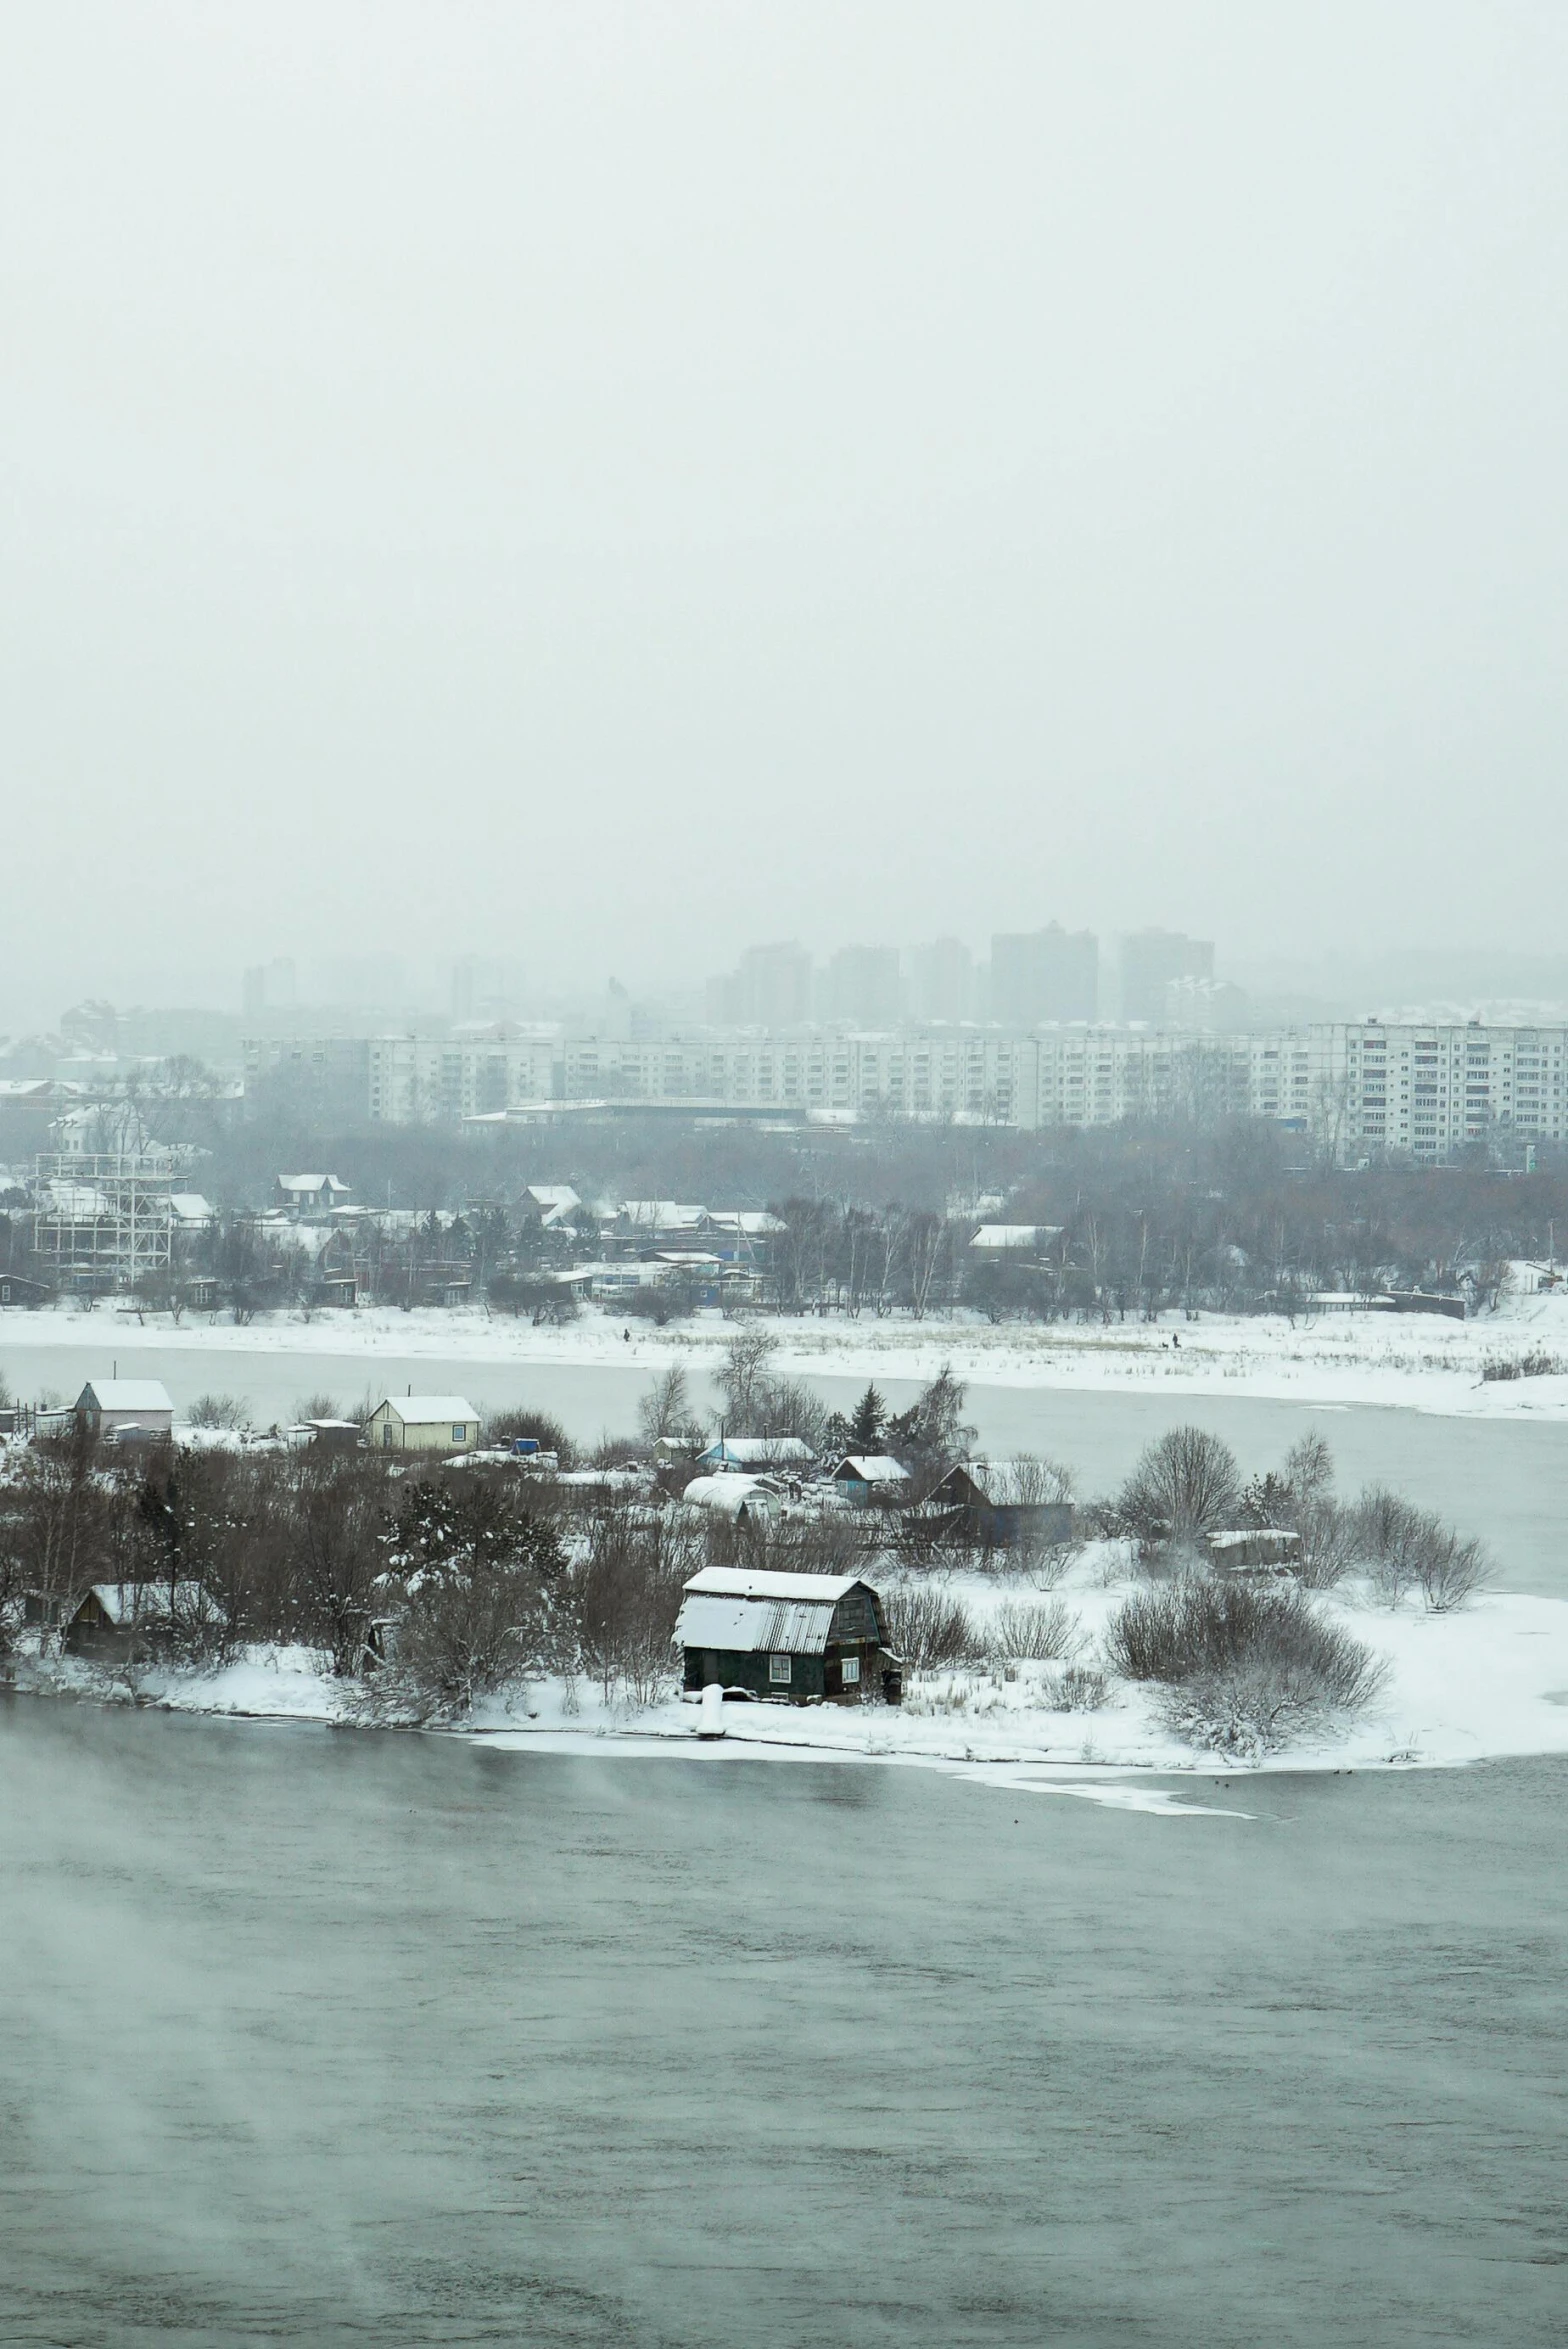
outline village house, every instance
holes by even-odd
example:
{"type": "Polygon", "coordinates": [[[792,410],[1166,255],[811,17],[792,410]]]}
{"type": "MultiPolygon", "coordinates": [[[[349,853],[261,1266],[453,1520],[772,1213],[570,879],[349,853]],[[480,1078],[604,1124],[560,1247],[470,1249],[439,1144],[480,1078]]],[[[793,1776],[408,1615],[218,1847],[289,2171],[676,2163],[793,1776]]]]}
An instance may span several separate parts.
{"type": "Polygon", "coordinates": [[[74,1407],[79,1426],[88,1434],[102,1438],[120,1437],[134,1432],[152,1437],[169,1437],[172,1433],[173,1405],[163,1384],[155,1380],[130,1380],[112,1379],[90,1381],[84,1386],[74,1407]]]}
{"type": "Polygon", "coordinates": [[[840,1498],[856,1506],[896,1505],[908,1497],[909,1473],[902,1463],[890,1456],[847,1456],[840,1461],[830,1480],[840,1498]]]}
{"type": "Polygon", "coordinates": [[[902,1700],[900,1662],[892,1651],[882,1601],[871,1585],[857,1577],[707,1567],[686,1582],[674,1638],[683,1650],[684,1689],[694,1694],[713,1684],[765,1701],[855,1703],[902,1700]]]}
{"type": "Polygon", "coordinates": [[[67,1655],[102,1660],[144,1660],[178,1652],[182,1646],[210,1639],[228,1621],[224,1610],[198,1579],[143,1583],[112,1583],[92,1585],[63,1621],[60,1646],[67,1655]]]}
{"type": "Polygon", "coordinates": [[[292,1175],[279,1174],[277,1178],[277,1204],[287,1212],[297,1215],[325,1213],[345,1204],[351,1196],[351,1188],[330,1174],[301,1173],[292,1175]]]}
{"type": "Polygon", "coordinates": [[[366,1428],[367,1441],[375,1449],[448,1454],[475,1449],[479,1436],[479,1415],[473,1406],[459,1395],[412,1395],[384,1400],[371,1415],[366,1428]]]}
{"type": "Polygon", "coordinates": [[[971,1461],[954,1466],[931,1493],[929,1507],[944,1518],[943,1531],[981,1547],[1060,1547],[1074,1539],[1074,1511],[1070,1502],[1043,1499],[1034,1488],[1038,1473],[1033,1463],[971,1461]]]}
{"type": "Polygon", "coordinates": [[[710,1473],[727,1470],[749,1471],[804,1468],[812,1462],[813,1454],[803,1439],[792,1436],[767,1436],[755,1437],[727,1436],[716,1440],[698,1455],[698,1467],[710,1473]]]}

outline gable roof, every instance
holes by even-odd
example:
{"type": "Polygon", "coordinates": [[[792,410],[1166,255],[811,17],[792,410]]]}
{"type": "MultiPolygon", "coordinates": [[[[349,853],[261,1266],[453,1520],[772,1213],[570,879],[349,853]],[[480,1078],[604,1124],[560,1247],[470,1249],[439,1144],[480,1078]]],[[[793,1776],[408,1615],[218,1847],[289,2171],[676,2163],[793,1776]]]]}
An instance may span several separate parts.
{"type": "Polygon", "coordinates": [[[442,1423],[477,1422],[480,1414],[464,1397],[453,1395],[417,1395],[401,1398],[387,1397],[380,1407],[396,1415],[404,1425],[426,1425],[442,1423]]]}
{"type": "Polygon", "coordinates": [[[985,1250],[1032,1249],[1059,1235],[1061,1227],[1045,1225],[1022,1225],[987,1223],[981,1225],[968,1243],[971,1248],[985,1250]]]}
{"type": "Polygon", "coordinates": [[[227,1622],[226,1611],[198,1579],[178,1580],[171,1591],[168,1582],[136,1584],[128,1583],[93,1584],[89,1589],[111,1624],[118,1628],[138,1622],[167,1621],[178,1615],[189,1621],[216,1624],[227,1622]]]}
{"type": "Polygon", "coordinates": [[[154,1380],[109,1380],[88,1380],[78,1400],[77,1409],[87,1408],[89,1396],[100,1410],[116,1411],[146,1411],[172,1414],[172,1401],[162,1383],[154,1380]]]}
{"type": "Polygon", "coordinates": [[[727,1437],[718,1439],[699,1454],[702,1462],[730,1460],[744,1467],[808,1461],[812,1456],[810,1448],[800,1437],[786,1435],[767,1437],[727,1437]]]}
{"type": "Polygon", "coordinates": [[[833,1473],[835,1480],[877,1483],[895,1483],[908,1480],[909,1473],[902,1463],[890,1456],[854,1456],[846,1455],[833,1473]]]}
{"type": "Polygon", "coordinates": [[[748,1600],[769,1599],[834,1603],[864,1582],[859,1575],[804,1574],[778,1571],[752,1571],[727,1567],[708,1567],[697,1572],[682,1586],[688,1594],[732,1596],[748,1600]]]}
{"type": "Polygon", "coordinates": [[[861,1577],[749,1571],[719,1567],[703,1569],[688,1580],[675,1632],[676,1641],[684,1646],[747,1653],[819,1654],[826,1650],[838,1602],[859,1588],[867,1592],[880,1629],[880,1611],[874,1590],[861,1577]]]}

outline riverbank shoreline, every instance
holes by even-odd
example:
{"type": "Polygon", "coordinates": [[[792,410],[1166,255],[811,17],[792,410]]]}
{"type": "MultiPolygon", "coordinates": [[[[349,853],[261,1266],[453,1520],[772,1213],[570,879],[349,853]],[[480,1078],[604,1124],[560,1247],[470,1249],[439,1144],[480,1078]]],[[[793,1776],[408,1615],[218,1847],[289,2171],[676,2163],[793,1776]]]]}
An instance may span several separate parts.
{"type": "MultiPolygon", "coordinates": [[[[1027,1391],[1079,1391],[1185,1400],[1221,1396],[1334,1406],[1370,1406],[1465,1418],[1568,1421],[1568,1293],[1519,1294],[1477,1321],[1359,1311],[1291,1321],[1281,1316],[1163,1315],[1154,1321],[993,1325],[966,1313],[938,1321],[757,1316],[745,1322],[777,1339],[776,1368],[789,1376],[923,1383],[945,1366],[971,1385],[1027,1391]],[[1560,1361],[1563,1368],[1484,1377],[1489,1368],[1560,1361]]],[[[738,1325],[714,1312],[661,1330],[592,1308],[558,1328],[473,1310],[366,1308],[276,1315],[240,1326],[228,1321],[100,1308],[93,1312],[11,1307],[0,1318],[0,1372],[11,1349],[67,1350],[82,1359],[84,1377],[104,1362],[172,1352],[190,1358],[193,1381],[219,1382],[240,1358],[277,1355],[361,1362],[371,1385],[379,1358],[536,1373],[553,1368],[661,1372],[677,1366],[698,1380],[712,1376],[738,1325]]]]}
{"type": "MultiPolygon", "coordinates": [[[[334,1680],[317,1650],[256,1644],[216,1669],[138,1667],[133,1674],[75,1659],[15,1658],[9,1686],[18,1695],[137,1705],[189,1715],[354,1729],[418,1729],[501,1750],[576,1751],[636,1759],[677,1755],[902,1765],[994,1774],[1021,1787],[1033,1778],[1102,1784],[1127,1776],[1179,1780],[1457,1766],[1473,1762],[1568,1754],[1568,1601],[1488,1590],[1454,1614],[1375,1607],[1356,1592],[1329,1594],[1319,1603],[1384,1665],[1385,1684],[1363,1716],[1315,1729],[1265,1754],[1242,1754],[1185,1743],[1162,1719],[1158,1690],[1114,1679],[1091,1710],[1062,1710],[1056,1666],[1022,1661],[911,1674],[903,1707],[729,1705],[722,1740],[699,1739],[695,1704],[668,1690],[643,1706],[577,1679],[535,1677],[483,1703],[460,1725],[417,1718],[392,1685],[334,1680]]],[[[1097,1582],[1080,1570],[1052,1594],[1072,1611],[1077,1654],[1093,1659],[1112,1609],[1132,1585],[1097,1582]]],[[[954,1576],[947,1587],[981,1616],[1010,1594],[984,1577],[954,1576]]]]}

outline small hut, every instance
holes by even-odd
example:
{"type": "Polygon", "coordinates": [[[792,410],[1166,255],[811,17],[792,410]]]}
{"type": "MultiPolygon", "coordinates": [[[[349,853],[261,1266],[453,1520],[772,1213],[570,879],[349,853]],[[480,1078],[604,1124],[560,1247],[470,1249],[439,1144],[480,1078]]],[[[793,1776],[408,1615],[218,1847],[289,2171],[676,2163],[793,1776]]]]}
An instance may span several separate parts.
{"type": "Polygon", "coordinates": [[[366,1440],[373,1449],[450,1453],[472,1450],[478,1445],[479,1414],[465,1398],[457,1395],[410,1395],[403,1398],[387,1398],[372,1413],[366,1427],[366,1440]]]}
{"type": "Polygon", "coordinates": [[[943,1529],[950,1537],[985,1548],[1053,1548],[1070,1544],[1074,1537],[1074,1512],[1071,1502],[1041,1498],[1035,1463],[971,1461],[954,1465],[935,1488],[928,1506],[943,1519],[943,1529]]]}
{"type": "Polygon", "coordinates": [[[81,1426],[92,1435],[105,1438],[139,1435],[149,1438],[167,1438],[172,1434],[173,1405],[165,1387],[157,1380],[89,1380],[80,1393],[74,1410],[81,1426]]]}
{"type": "Polygon", "coordinates": [[[225,1610],[198,1579],[141,1583],[110,1583],[91,1586],[62,1624],[61,1645],[65,1654],[102,1660],[153,1657],[170,1653],[192,1639],[209,1637],[227,1622],[225,1610]]]}
{"type": "Polygon", "coordinates": [[[902,1696],[899,1661],[892,1652],[883,1603],[871,1585],[858,1577],[751,1571],[709,1566],[688,1580],[674,1636],[683,1651],[684,1687],[693,1694],[714,1683],[763,1700],[800,1703],[819,1701],[852,1704],[879,1699],[897,1704],[902,1696]]]}
{"type": "Polygon", "coordinates": [[[859,1506],[900,1504],[907,1499],[911,1480],[908,1471],[900,1461],[890,1456],[846,1455],[834,1470],[830,1481],[839,1497],[859,1506]]]}

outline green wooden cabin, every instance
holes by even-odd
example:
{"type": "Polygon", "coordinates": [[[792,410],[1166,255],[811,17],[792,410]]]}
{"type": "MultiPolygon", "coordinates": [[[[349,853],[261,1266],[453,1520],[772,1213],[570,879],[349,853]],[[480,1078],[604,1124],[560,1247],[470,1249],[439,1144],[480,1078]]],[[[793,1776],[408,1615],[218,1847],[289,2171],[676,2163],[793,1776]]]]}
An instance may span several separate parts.
{"type": "Polygon", "coordinates": [[[713,1683],[771,1702],[898,1703],[901,1697],[900,1664],[892,1651],[882,1601],[871,1585],[854,1576],[753,1572],[738,1568],[709,1567],[688,1580],[674,1637],[682,1650],[686,1691],[696,1693],[713,1683]]]}

